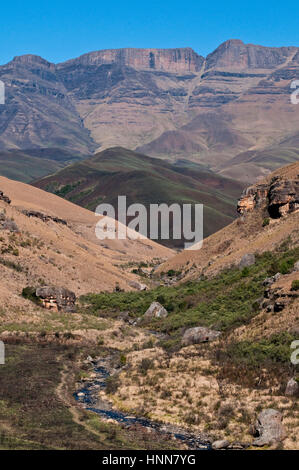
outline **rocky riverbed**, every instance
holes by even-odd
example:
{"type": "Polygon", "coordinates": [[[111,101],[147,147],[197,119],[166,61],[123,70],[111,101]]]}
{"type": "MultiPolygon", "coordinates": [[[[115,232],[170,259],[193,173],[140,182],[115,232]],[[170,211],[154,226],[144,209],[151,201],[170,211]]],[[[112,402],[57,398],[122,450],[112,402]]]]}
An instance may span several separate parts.
{"type": "Polygon", "coordinates": [[[109,360],[105,359],[101,359],[96,361],[91,361],[94,369],[94,378],[79,385],[77,390],[74,395],[75,399],[86,409],[96,413],[104,419],[112,420],[126,427],[137,427],[143,432],[155,432],[165,438],[180,441],[184,443],[188,449],[209,450],[211,447],[211,442],[205,437],[193,434],[182,428],[172,425],[158,423],[144,417],[139,417],[127,414],[121,411],[114,409],[110,402],[99,397],[99,391],[105,388],[107,380],[110,376],[109,365],[109,360]]]}

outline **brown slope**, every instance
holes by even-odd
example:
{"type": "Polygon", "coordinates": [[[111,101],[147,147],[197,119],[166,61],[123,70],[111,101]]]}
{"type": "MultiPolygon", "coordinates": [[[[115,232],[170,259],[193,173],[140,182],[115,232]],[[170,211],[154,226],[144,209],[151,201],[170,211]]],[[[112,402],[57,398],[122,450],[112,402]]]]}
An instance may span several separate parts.
{"type": "Polygon", "coordinates": [[[1,230],[1,249],[6,246],[12,245],[18,250],[18,254],[2,253],[0,258],[22,266],[21,273],[0,263],[1,276],[0,289],[0,306],[4,308],[7,303],[15,307],[24,303],[20,296],[23,287],[30,285],[38,285],[42,280],[47,283],[66,287],[74,291],[78,295],[92,291],[112,290],[118,282],[122,288],[131,289],[129,283],[136,277],[132,274],[127,272],[121,266],[131,262],[149,261],[155,258],[165,258],[171,255],[172,251],[149,240],[109,240],[99,241],[95,236],[94,230],[97,219],[93,213],[77,206],[56,196],[19,182],[0,177],[0,188],[12,201],[11,206],[0,200],[0,211],[5,210],[5,217],[14,220],[19,229],[20,234],[12,235],[9,231],[1,230]],[[32,210],[39,211],[45,214],[63,219],[67,222],[67,226],[50,221],[45,222],[37,218],[29,217],[23,214],[22,210],[32,210]]]}
{"type": "Polygon", "coordinates": [[[253,187],[253,194],[262,184],[268,193],[272,180],[277,177],[282,189],[278,194],[284,202],[294,197],[297,202],[294,211],[280,218],[272,218],[269,214],[269,202],[267,198],[262,199],[259,206],[223,229],[204,240],[202,248],[197,250],[184,251],[169,260],[159,268],[159,272],[165,272],[171,269],[185,273],[184,279],[197,278],[203,273],[207,275],[213,275],[223,269],[238,263],[245,253],[261,253],[276,248],[290,236],[294,243],[299,243],[299,234],[298,230],[299,218],[298,202],[299,198],[299,162],[275,171],[260,183],[253,187]],[[269,225],[263,226],[264,218],[269,218],[269,225]]]}

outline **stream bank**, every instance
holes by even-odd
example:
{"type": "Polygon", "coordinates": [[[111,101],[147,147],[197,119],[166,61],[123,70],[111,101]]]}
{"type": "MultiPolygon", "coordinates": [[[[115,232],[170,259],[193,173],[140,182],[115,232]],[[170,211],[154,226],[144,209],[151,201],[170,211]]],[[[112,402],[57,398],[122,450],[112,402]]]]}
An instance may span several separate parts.
{"type": "Polygon", "coordinates": [[[169,439],[180,441],[186,445],[191,450],[209,450],[211,447],[211,443],[200,436],[190,433],[184,429],[173,425],[155,422],[147,418],[134,416],[114,409],[108,400],[104,400],[99,397],[99,391],[105,389],[107,381],[110,375],[107,359],[101,359],[96,362],[92,362],[96,377],[92,380],[87,382],[74,393],[75,398],[86,410],[91,411],[99,415],[105,419],[110,419],[126,427],[136,426],[147,432],[154,431],[164,436],[169,439]]]}

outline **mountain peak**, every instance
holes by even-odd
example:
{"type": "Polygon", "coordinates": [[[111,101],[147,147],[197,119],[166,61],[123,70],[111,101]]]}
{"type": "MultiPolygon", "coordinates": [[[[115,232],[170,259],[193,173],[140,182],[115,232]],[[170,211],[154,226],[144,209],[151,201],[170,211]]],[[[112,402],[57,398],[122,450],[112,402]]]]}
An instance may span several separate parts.
{"type": "Polygon", "coordinates": [[[36,64],[48,67],[54,66],[55,65],[51,63],[44,59],[40,56],[32,54],[26,54],[19,56],[15,56],[11,62],[11,63],[18,64],[28,65],[32,64],[36,64]]]}
{"type": "Polygon", "coordinates": [[[231,39],[220,44],[216,50],[207,56],[207,68],[225,68],[242,70],[255,69],[273,69],[285,63],[291,56],[294,52],[294,47],[280,47],[282,48],[267,47],[251,44],[245,44],[242,40],[236,39],[231,39]]]}

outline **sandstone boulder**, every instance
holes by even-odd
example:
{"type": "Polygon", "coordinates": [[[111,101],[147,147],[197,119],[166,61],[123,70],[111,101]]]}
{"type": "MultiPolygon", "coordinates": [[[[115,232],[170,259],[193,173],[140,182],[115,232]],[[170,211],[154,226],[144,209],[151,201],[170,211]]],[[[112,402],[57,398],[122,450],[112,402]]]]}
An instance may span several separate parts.
{"type": "Polygon", "coordinates": [[[255,208],[264,206],[268,211],[271,218],[278,218],[283,217],[290,213],[297,211],[299,208],[299,181],[298,176],[293,179],[287,178],[280,176],[276,176],[268,183],[261,183],[251,186],[244,191],[240,199],[239,198],[237,209],[240,214],[243,215],[255,209],[255,208]]]}
{"type": "Polygon", "coordinates": [[[266,287],[266,286],[270,286],[278,280],[280,279],[281,275],[280,273],[276,273],[275,275],[267,278],[263,281],[263,285],[266,287]]]}
{"type": "Polygon", "coordinates": [[[195,328],[190,328],[186,330],[183,336],[182,341],[182,345],[185,346],[189,346],[189,345],[202,343],[212,341],[216,339],[220,336],[221,332],[207,328],[208,327],[193,327],[195,328]]]}
{"type": "Polygon", "coordinates": [[[286,387],[285,394],[287,396],[294,397],[298,397],[299,395],[299,385],[297,381],[293,378],[289,380],[286,387]]]}
{"type": "Polygon", "coordinates": [[[243,269],[244,267],[248,267],[255,264],[255,255],[251,253],[247,253],[242,257],[240,262],[239,265],[239,269],[243,269]]]}
{"type": "Polygon", "coordinates": [[[168,313],[166,309],[158,302],[153,302],[145,313],[144,316],[144,318],[150,319],[151,318],[164,318],[168,316],[168,313]]]}
{"type": "Polygon", "coordinates": [[[218,440],[212,443],[212,449],[214,450],[218,450],[225,449],[231,444],[226,440],[218,440]]]}
{"type": "Polygon", "coordinates": [[[11,201],[8,196],[4,195],[4,194],[1,190],[0,192],[0,201],[3,201],[8,204],[11,204],[11,201]]]}
{"type": "Polygon", "coordinates": [[[261,412],[258,417],[254,426],[254,434],[257,438],[254,440],[253,445],[256,446],[262,446],[269,445],[281,442],[285,437],[285,431],[282,422],[282,414],[278,411],[274,409],[266,409],[261,412]]]}
{"type": "Polygon", "coordinates": [[[272,218],[277,218],[282,217],[289,213],[293,212],[299,209],[299,179],[290,180],[292,179],[283,179],[278,176],[272,179],[269,190],[268,194],[268,198],[269,202],[268,209],[269,213],[272,218]]]}
{"type": "Polygon", "coordinates": [[[244,190],[238,202],[237,211],[242,215],[253,210],[257,206],[261,206],[266,201],[268,190],[267,184],[262,183],[257,185],[251,186],[244,190]]]}
{"type": "Polygon", "coordinates": [[[36,289],[36,297],[40,299],[44,308],[56,311],[75,312],[76,310],[75,304],[76,300],[76,296],[73,292],[69,290],[64,288],[60,288],[52,286],[44,286],[36,289]]]}
{"type": "Polygon", "coordinates": [[[63,225],[67,225],[67,222],[64,220],[57,217],[49,216],[51,215],[44,214],[40,212],[32,210],[24,210],[23,213],[28,217],[33,217],[38,218],[44,222],[47,222],[52,221],[63,225]]]}
{"type": "Polygon", "coordinates": [[[131,287],[136,289],[140,291],[143,291],[148,289],[147,285],[146,285],[142,283],[140,283],[136,281],[131,281],[129,284],[131,287]]]}

